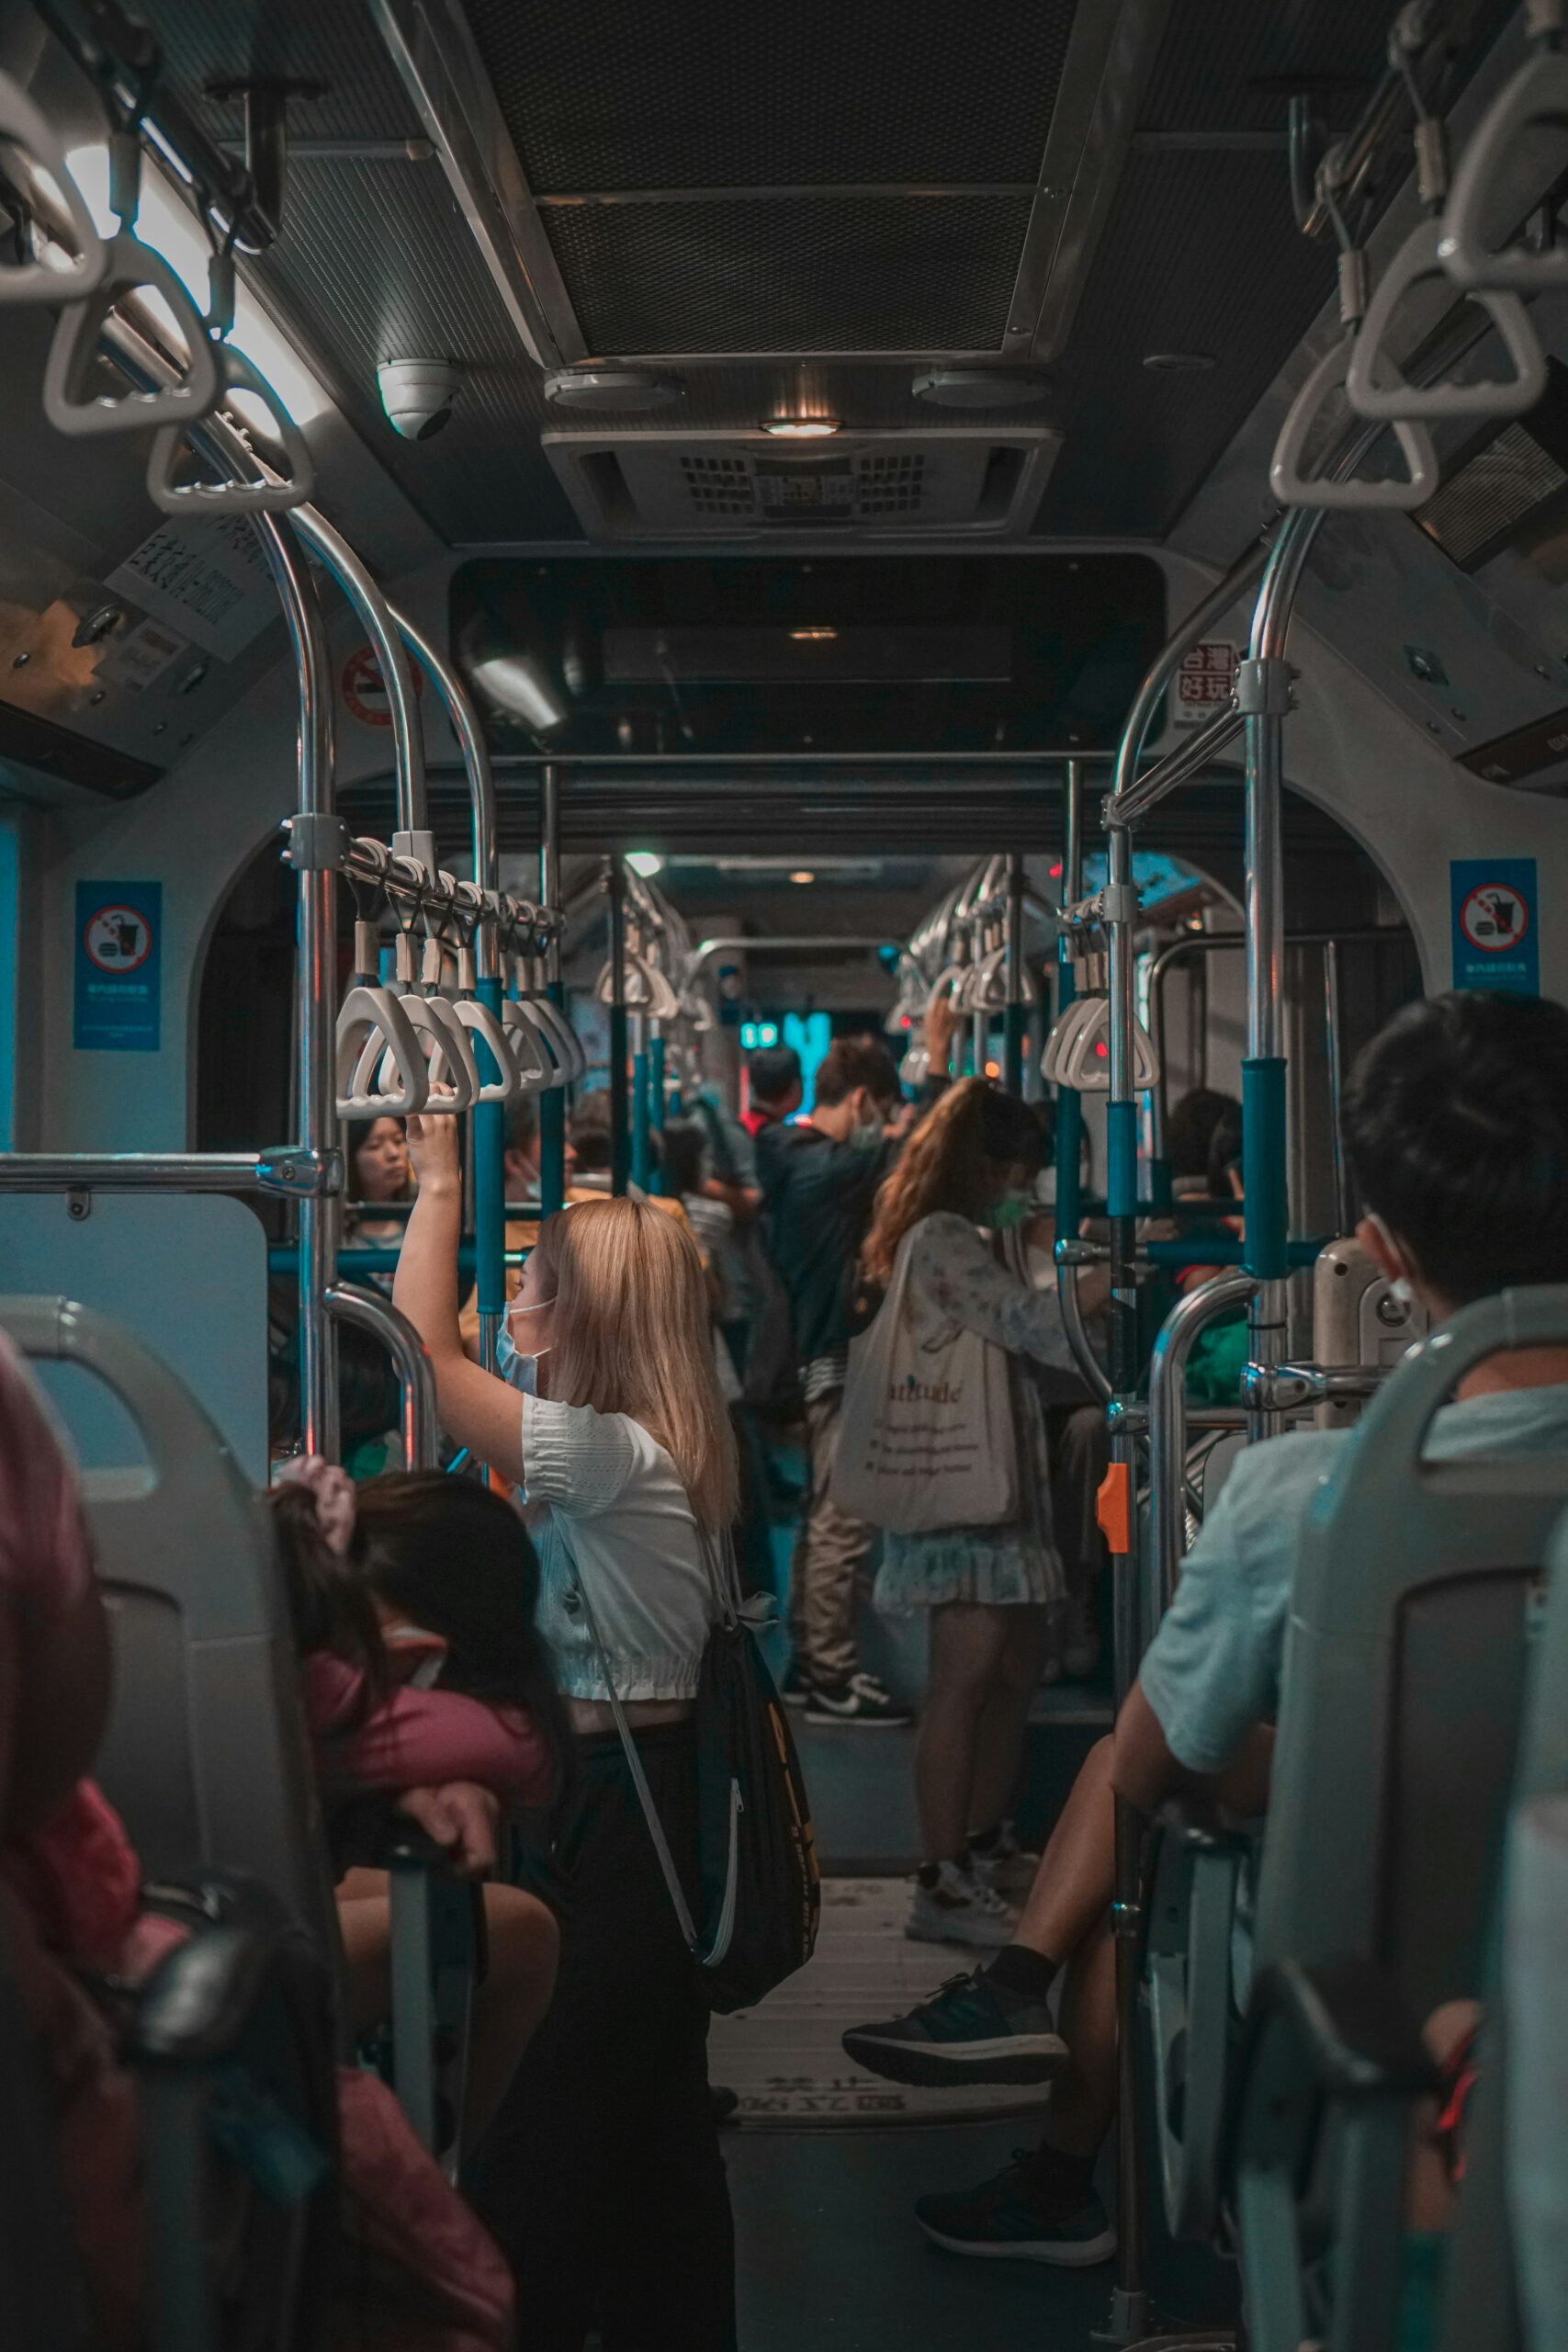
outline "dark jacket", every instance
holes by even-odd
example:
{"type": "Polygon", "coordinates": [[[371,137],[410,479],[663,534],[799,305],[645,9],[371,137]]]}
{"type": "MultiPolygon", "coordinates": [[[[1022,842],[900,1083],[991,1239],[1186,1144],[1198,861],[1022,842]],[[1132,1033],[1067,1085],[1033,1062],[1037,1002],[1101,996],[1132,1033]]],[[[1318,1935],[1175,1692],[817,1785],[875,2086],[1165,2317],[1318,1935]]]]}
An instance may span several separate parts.
{"type": "Polygon", "coordinates": [[[891,1145],[873,1152],[830,1139],[810,1125],[777,1124],[763,1129],[757,1138],[758,1172],[764,1197],[771,1260],[789,1298],[796,1354],[803,1364],[847,1343],[852,1329],[852,1312],[859,1252],[870,1222],[875,1193],[892,1160],[891,1145]]]}

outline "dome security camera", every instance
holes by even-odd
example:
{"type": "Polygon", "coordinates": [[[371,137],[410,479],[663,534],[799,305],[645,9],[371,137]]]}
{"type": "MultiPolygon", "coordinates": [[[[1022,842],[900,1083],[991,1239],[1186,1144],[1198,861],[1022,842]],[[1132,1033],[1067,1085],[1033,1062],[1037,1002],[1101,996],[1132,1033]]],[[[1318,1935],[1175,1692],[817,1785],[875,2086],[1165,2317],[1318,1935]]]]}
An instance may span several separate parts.
{"type": "Polygon", "coordinates": [[[436,435],[448,422],[462,382],[462,369],[447,360],[383,361],[377,370],[383,410],[395,431],[405,439],[423,443],[436,435]]]}

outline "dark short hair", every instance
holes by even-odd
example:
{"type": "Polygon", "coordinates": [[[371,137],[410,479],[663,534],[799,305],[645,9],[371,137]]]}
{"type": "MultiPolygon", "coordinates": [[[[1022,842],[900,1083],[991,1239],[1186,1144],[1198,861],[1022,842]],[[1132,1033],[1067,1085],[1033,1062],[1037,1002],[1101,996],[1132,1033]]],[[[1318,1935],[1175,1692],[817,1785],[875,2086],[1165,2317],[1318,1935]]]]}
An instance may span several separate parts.
{"type": "Polygon", "coordinates": [[[1243,1159],[1243,1121],[1241,1105],[1231,1098],[1224,1098],[1224,1106],[1211,1128],[1204,1172],[1211,1197],[1224,1198],[1229,1191],[1228,1180],[1231,1170],[1241,1165],[1243,1159]]]}
{"type": "Polygon", "coordinates": [[[1402,1008],[1358,1057],[1347,1089],[1344,1125],[1347,1148],[1360,1199],[1408,1248],[1421,1274],[1445,1298],[1461,1304],[1513,1285],[1568,1283],[1568,1009],[1547,999],[1466,990],[1419,1001],[1402,1008]]]}
{"type": "Polygon", "coordinates": [[[660,1161],[661,1188],[666,1195],[679,1199],[701,1190],[709,1142],[705,1129],[694,1120],[670,1120],[660,1136],[660,1161]]]}
{"type": "Polygon", "coordinates": [[[538,1136],[539,1122],[536,1096],[525,1093],[515,1098],[508,1107],[505,1126],[505,1148],[525,1155],[532,1151],[538,1136]]]}
{"type": "Polygon", "coordinates": [[[599,1088],[582,1096],[573,1108],[570,1124],[570,1139],[576,1152],[578,1170],[584,1174],[609,1170],[611,1163],[611,1108],[608,1089],[599,1088]]]}
{"type": "Polygon", "coordinates": [[[1212,1143],[1218,1125],[1228,1114],[1239,1117],[1240,1105],[1230,1093],[1196,1086],[1185,1091],[1169,1110],[1166,1122],[1165,1153],[1176,1179],[1209,1178],[1212,1143]]]}
{"type": "Polygon", "coordinates": [[[802,1082],[802,1065],[798,1052],[792,1046],[779,1045],[760,1049],[750,1057],[747,1067],[750,1097],[754,1103],[768,1103],[781,1102],[802,1082]]]}
{"type": "Polygon", "coordinates": [[[874,1037],[840,1037],[831,1045],[818,1068],[814,1082],[814,1102],[827,1109],[839,1104],[862,1087],[879,1103],[893,1103],[899,1099],[900,1086],[897,1069],[886,1049],[874,1037]]]}

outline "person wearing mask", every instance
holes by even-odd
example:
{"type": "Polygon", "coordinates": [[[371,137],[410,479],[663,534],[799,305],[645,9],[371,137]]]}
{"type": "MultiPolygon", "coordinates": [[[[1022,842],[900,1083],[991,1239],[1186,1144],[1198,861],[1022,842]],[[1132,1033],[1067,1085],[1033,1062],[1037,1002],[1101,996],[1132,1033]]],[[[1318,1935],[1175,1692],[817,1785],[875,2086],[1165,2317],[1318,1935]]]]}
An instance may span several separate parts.
{"type": "Polygon", "coordinates": [[[900,1098],[897,1071],[883,1046],[868,1037],[838,1039],[817,1069],[810,1120],[764,1126],[758,1138],[759,1169],[769,1220],[773,1261],[788,1298],[805,1399],[808,1479],[792,1564],[789,1607],[792,1660],[783,1695],[807,1706],[808,1721],[874,1727],[908,1724],[912,1716],[861,1663],[856,1616],[874,1532],[840,1510],[831,1498],[830,1484],[852,1334],[859,1255],[878,1185],[896,1148],[888,1129],[900,1098]]]}
{"type": "MultiPolygon", "coordinates": [[[[507,1108],[504,1159],[504,1199],[510,1208],[525,1207],[539,1201],[541,1134],[536,1095],[521,1096],[507,1108]]],[[[539,1223],[537,1215],[508,1216],[504,1230],[504,1246],[509,1254],[531,1250],[536,1240],[539,1223]]],[[[465,1301],[460,1319],[465,1350],[478,1362],[479,1348],[479,1319],[477,1287],[465,1301]]],[[[577,1155],[570,1140],[563,1147],[567,1199],[593,1196],[579,1192],[572,1182],[577,1155]]],[[[515,1297],[521,1272],[520,1266],[508,1265],[505,1273],[507,1301],[515,1297]]]]}
{"type": "Polygon", "coordinates": [[[754,1142],[765,1129],[792,1118],[804,1101],[803,1071],[799,1055],[794,1047],[784,1045],[763,1048],[751,1055],[747,1063],[747,1105],[741,1115],[741,1124],[754,1142]]]}
{"type": "Polygon", "coordinates": [[[473,2197],[523,2283],[536,2352],[580,2352],[595,2324],[606,2343],[732,2352],[735,2327],[732,2225],[706,2073],[707,2011],[616,1729],[611,1691],[624,1709],[676,1866],[695,1890],[697,1770],[691,1713],[703,1656],[720,1605],[712,1558],[736,1512],[735,1442],[718,1390],[702,1262],[688,1227],[646,1200],[589,1200],[545,1220],[508,1317],[524,1393],[468,1360],[458,1331],[457,1267],[462,1196],[451,1120],[412,1119],[409,1139],[421,1182],[394,1293],[430,1351],[444,1427],[521,1489],[541,1569],[540,1621],[577,1735],[574,1787],[547,1836],[524,1844],[524,1882],[557,1898],[564,1925],[557,1996],[470,2169],[473,2197]]]}
{"type": "Polygon", "coordinates": [[[1021,1851],[1010,1818],[1031,1699],[1041,1679],[1053,1634],[1065,1631],[1066,1583],[1053,1526],[1051,1467],[1040,1391],[1022,1359],[1051,1366],[1077,1387],[1055,1291],[1033,1288],[1016,1252],[1003,1259],[1001,1236],[1021,1237],[1036,1218],[1036,1181],[1043,1159],[1043,1128],[1030,1106],[977,1077],[955,1081],[919,1125],[880,1192],[861,1261],[868,1285],[886,1291],[901,1249],[908,1250],[904,1310],[920,1344],[939,1347],[954,1327],[974,1332],[1007,1357],[1017,1497],[1014,1516],[996,1523],[886,1534],[874,1598],[879,1610],[930,1611],[930,1667],[914,1764],[923,1852],[907,1933],[918,1939],[998,1947],[1010,1941],[1017,1917],[1006,1895],[1027,1891],[1037,1858],[1021,1851]]]}
{"type": "MultiPolygon", "coordinates": [[[[1116,1793],[1146,1814],[1182,1791],[1199,1791],[1246,1818],[1265,1813],[1292,1589],[1308,1515],[1359,1430],[1290,1432],[1243,1452],[1185,1559],[1174,1597],[1109,1736],[1091,1750],[1049,1839],[1013,1941],[976,1974],[956,1979],[904,2017],[847,2033],[845,2049],[869,2070],[912,2082],[1051,2081],[1050,2109],[1042,2144],[975,2189],[922,2198],[915,2210],[927,2236],[955,2253],[1077,2265],[1109,2256],[1116,2239],[1091,2177],[1116,2098],[1115,1958],[1111,1925],[1116,1793]]],[[[1568,1009],[1546,1000],[1467,990],[1406,1005],[1359,1056],[1346,1092],[1345,1145],[1364,1215],[1356,1236],[1389,1281],[1406,1285],[1437,1329],[1467,1304],[1512,1287],[1568,1283],[1568,1009]]],[[[1501,1353],[1470,1372],[1431,1424],[1427,1458],[1568,1451],[1568,1348],[1547,1346],[1501,1353]]]]}

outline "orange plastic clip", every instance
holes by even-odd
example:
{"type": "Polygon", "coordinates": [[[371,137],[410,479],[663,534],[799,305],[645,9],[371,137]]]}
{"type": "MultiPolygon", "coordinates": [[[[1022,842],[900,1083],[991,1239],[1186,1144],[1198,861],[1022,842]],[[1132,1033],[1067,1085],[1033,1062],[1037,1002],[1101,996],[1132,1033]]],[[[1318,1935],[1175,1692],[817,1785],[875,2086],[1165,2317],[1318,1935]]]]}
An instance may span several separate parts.
{"type": "Polygon", "coordinates": [[[1131,1464],[1111,1463],[1097,1493],[1097,1521],[1112,1555],[1126,1555],[1132,1549],[1132,1504],[1131,1464]]]}

